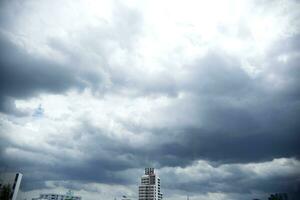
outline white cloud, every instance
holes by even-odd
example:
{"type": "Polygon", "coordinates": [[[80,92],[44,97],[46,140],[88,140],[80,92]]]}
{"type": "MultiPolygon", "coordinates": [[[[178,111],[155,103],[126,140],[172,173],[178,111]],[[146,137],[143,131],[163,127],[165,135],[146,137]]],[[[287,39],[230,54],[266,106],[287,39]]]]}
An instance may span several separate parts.
{"type": "Polygon", "coordinates": [[[176,176],[176,180],[182,183],[194,182],[208,182],[211,180],[226,179],[230,179],[236,175],[237,171],[250,175],[251,174],[252,178],[262,178],[267,177],[267,178],[279,176],[284,175],[290,175],[296,177],[300,175],[300,162],[293,158],[282,158],[276,159],[270,161],[258,163],[236,164],[223,164],[218,166],[214,166],[208,162],[203,160],[195,161],[194,164],[186,167],[172,167],[162,168],[160,171],[161,174],[165,176],[176,176]]]}

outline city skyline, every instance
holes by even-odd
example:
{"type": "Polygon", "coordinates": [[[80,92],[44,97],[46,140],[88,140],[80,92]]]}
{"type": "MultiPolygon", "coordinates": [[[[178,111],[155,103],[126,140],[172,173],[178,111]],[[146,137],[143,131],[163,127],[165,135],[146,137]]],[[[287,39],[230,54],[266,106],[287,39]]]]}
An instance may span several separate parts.
{"type": "Polygon", "coordinates": [[[235,200],[266,199],[272,194],[300,194],[300,188],[300,33],[300,1],[294,0],[188,0],[182,1],[167,0],[0,0],[0,172],[19,172],[24,175],[17,200],[30,199],[46,193],[64,194],[70,189],[84,200],[108,199],[124,195],[138,197],[138,184],[146,166],[157,169],[162,182],[163,199],[178,200],[187,199],[187,194],[191,200],[235,200]]]}

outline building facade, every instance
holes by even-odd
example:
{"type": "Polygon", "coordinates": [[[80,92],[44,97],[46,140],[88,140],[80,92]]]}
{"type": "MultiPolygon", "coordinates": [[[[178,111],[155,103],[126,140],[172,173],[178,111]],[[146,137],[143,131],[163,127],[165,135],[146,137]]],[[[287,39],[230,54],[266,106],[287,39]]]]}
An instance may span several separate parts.
{"type": "Polygon", "coordinates": [[[68,191],[65,195],[59,194],[50,193],[46,194],[40,194],[40,197],[36,198],[31,199],[33,200],[81,200],[81,197],[79,196],[74,196],[72,192],[70,191],[68,191]]]}
{"type": "Polygon", "coordinates": [[[3,187],[8,186],[9,186],[11,193],[9,199],[12,200],[16,200],[18,193],[22,178],[22,174],[20,173],[1,173],[0,176],[0,189],[1,191],[3,187]]]}
{"type": "Polygon", "coordinates": [[[162,200],[163,196],[160,189],[160,178],[155,174],[154,169],[155,168],[145,168],[145,173],[141,178],[141,182],[139,186],[139,200],[162,200]]]}

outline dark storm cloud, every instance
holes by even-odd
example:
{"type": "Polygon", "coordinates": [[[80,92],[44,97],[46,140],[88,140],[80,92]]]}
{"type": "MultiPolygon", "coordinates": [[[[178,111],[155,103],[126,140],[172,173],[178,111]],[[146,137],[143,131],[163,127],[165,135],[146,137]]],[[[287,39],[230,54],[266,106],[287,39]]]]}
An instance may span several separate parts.
{"type": "MultiPolygon", "coordinates": [[[[178,114],[189,116],[190,112],[194,112],[192,120],[200,123],[199,127],[179,127],[164,129],[147,129],[153,132],[153,146],[149,148],[133,148],[124,141],[123,142],[104,136],[103,131],[85,121],[73,130],[71,141],[76,141],[78,145],[73,146],[58,138],[48,141],[50,145],[59,148],[64,146],[71,149],[78,148],[87,156],[82,160],[67,159],[66,154],[56,155],[46,151],[42,152],[49,158],[54,157],[58,158],[57,164],[41,166],[28,162],[18,162],[3,158],[11,169],[18,169],[23,166],[21,170],[32,175],[24,183],[23,190],[29,190],[46,186],[41,184],[42,180],[79,180],[83,182],[118,183],[124,184],[133,182],[130,178],[117,175],[124,170],[142,167],[153,164],[158,167],[173,166],[188,166],[196,159],[204,159],[217,164],[228,163],[238,163],[259,162],[275,158],[299,156],[299,126],[297,122],[299,115],[298,98],[290,98],[297,96],[294,89],[299,81],[298,76],[294,75],[298,61],[297,57],[284,64],[274,58],[269,62],[276,68],[271,71],[278,77],[286,80],[285,84],[279,89],[265,85],[265,77],[271,72],[267,70],[260,76],[253,79],[240,69],[240,63],[230,57],[215,53],[209,55],[195,64],[195,72],[187,82],[182,83],[180,90],[186,91],[189,95],[187,101],[179,102],[178,107],[183,106],[187,103],[191,103],[191,110],[178,114]],[[155,143],[160,140],[165,141],[167,137],[173,138],[171,143],[155,143]],[[39,173],[31,174],[32,170],[39,173]]],[[[233,168],[235,176],[228,178],[213,180],[207,183],[195,182],[172,184],[175,180],[166,181],[167,187],[193,191],[210,192],[220,191],[225,192],[249,192],[254,189],[266,192],[275,191],[281,188],[285,189],[298,184],[297,179],[284,174],[281,178],[271,177],[263,179],[257,178],[248,180],[250,174],[246,174],[238,169],[233,168]],[[237,190],[239,184],[244,184],[245,186],[237,190]]],[[[124,125],[135,133],[146,129],[142,127],[132,127],[124,125]]],[[[7,92],[7,96],[9,95],[18,97],[17,94],[7,92]]],[[[24,149],[35,153],[38,149],[24,149]]],[[[63,83],[61,89],[65,88],[63,83]]]]}
{"type": "MultiPolygon", "coordinates": [[[[87,26],[73,34],[71,40],[72,44],[54,36],[45,36],[47,48],[49,48],[65,57],[67,61],[62,64],[54,58],[44,57],[37,53],[29,53],[25,43],[22,47],[14,44],[6,35],[1,33],[0,38],[0,76],[1,80],[0,85],[0,112],[9,113],[20,116],[26,115],[26,112],[16,109],[14,104],[14,100],[19,99],[24,99],[37,96],[44,93],[52,93],[61,94],[72,88],[78,89],[91,88],[95,94],[102,94],[106,92],[107,86],[103,81],[112,82],[113,86],[119,87],[122,83],[118,80],[113,72],[108,69],[109,65],[108,60],[113,51],[118,48],[130,50],[135,40],[141,24],[141,15],[136,11],[127,7],[120,3],[116,3],[112,15],[112,23],[99,19],[100,25],[95,27],[87,26]],[[114,48],[110,47],[113,43],[114,48]]],[[[3,1],[1,8],[0,30],[22,38],[27,36],[17,34],[21,31],[16,29],[15,24],[23,13],[26,17],[26,13],[32,9],[32,5],[23,2],[15,1],[3,1]],[[20,16],[12,14],[11,9],[16,13],[21,13],[20,16]],[[21,8],[26,6],[26,10],[21,8]]],[[[46,26],[45,22],[41,25],[46,26]]]]}
{"type": "Polygon", "coordinates": [[[14,103],[10,103],[12,98],[27,98],[40,93],[47,92],[60,93],[71,87],[75,87],[80,88],[84,87],[84,83],[80,80],[75,71],[69,68],[65,67],[54,61],[36,57],[26,52],[25,49],[19,48],[10,42],[1,34],[0,41],[0,95],[1,103],[0,107],[2,112],[4,111],[9,112],[14,103]]]}
{"type": "MultiPolygon", "coordinates": [[[[176,103],[165,106],[156,116],[162,117],[158,128],[151,124],[152,118],[146,128],[144,124],[135,124],[129,120],[112,119],[126,131],[134,134],[130,137],[141,136],[146,132],[151,133],[151,137],[145,136],[145,146],[134,146],[125,139],[110,137],[110,131],[93,125],[84,117],[75,119],[77,124],[70,130],[62,130],[61,137],[48,137],[45,146],[34,146],[19,144],[1,135],[0,150],[1,170],[21,171],[25,174],[22,189],[26,191],[47,188],[45,181],[71,181],[56,185],[80,190],[80,186],[70,183],[77,181],[83,184],[93,182],[111,184],[136,184],[136,178],[141,175],[139,169],[149,165],[163,169],[167,167],[190,167],[197,159],[205,160],[216,170],[225,163],[232,165],[225,170],[225,174],[230,172],[231,176],[212,176],[208,179],[183,182],[177,181],[181,178],[175,174],[162,172],[164,187],[199,193],[215,192],[236,193],[250,193],[254,190],[265,192],[290,191],[299,191],[299,174],[290,174],[286,172],[278,176],[270,175],[263,177],[258,176],[233,165],[233,163],[257,163],[283,157],[299,159],[300,151],[299,132],[300,104],[299,35],[277,41],[260,64],[265,65],[261,72],[251,77],[243,68],[239,58],[227,54],[219,49],[213,49],[206,55],[187,65],[183,72],[171,71],[150,75],[139,69],[129,70],[136,65],[130,56],[136,56],[134,50],[142,20],[138,12],[119,5],[114,12],[112,22],[102,21],[100,27],[88,27],[76,33],[69,43],[60,38],[51,37],[46,39],[48,47],[60,53],[70,61],[67,65],[28,53],[25,48],[15,45],[4,35],[0,34],[0,111],[20,116],[25,116],[27,112],[15,108],[14,99],[27,99],[45,93],[62,94],[72,88],[92,88],[92,92],[107,93],[125,96],[127,91],[134,91],[133,99],[137,97],[152,98],[168,97],[176,103]],[[115,48],[124,52],[126,63],[111,64],[109,56],[114,53],[115,48]],[[14,159],[8,156],[6,149],[19,150],[21,155],[26,155],[21,159],[14,159]],[[80,67],[90,67],[90,64],[100,71],[79,70],[80,67]],[[280,55],[290,55],[285,62],[278,60],[280,55]],[[106,79],[110,84],[107,89],[101,79],[106,79]],[[170,123],[164,124],[170,118],[170,123]],[[180,93],[184,94],[181,99],[180,93]]],[[[7,12],[3,12],[0,22],[2,29],[9,28],[9,22],[13,17],[7,12]]],[[[22,126],[16,122],[15,126],[22,126]]],[[[253,60],[253,65],[258,64],[253,60]]],[[[1,122],[1,127],[5,127],[1,122]]]]}
{"type": "MultiPolygon", "coordinates": [[[[175,160],[179,160],[183,157],[183,165],[189,158],[192,160],[200,158],[218,162],[244,162],[268,160],[275,158],[286,157],[299,157],[300,153],[300,143],[299,139],[300,127],[298,121],[300,117],[300,92],[299,56],[292,57],[286,62],[282,62],[277,59],[279,55],[295,52],[299,52],[299,48],[295,47],[294,44],[299,42],[299,37],[296,36],[283,41],[280,41],[276,44],[278,49],[276,54],[272,54],[265,65],[269,66],[258,76],[253,78],[246,74],[240,67],[241,63],[227,56],[212,54],[201,60],[195,64],[196,71],[191,76],[187,91],[191,91],[191,100],[186,102],[192,104],[193,110],[190,110],[191,113],[197,113],[198,119],[193,116],[192,120],[198,120],[200,128],[184,127],[175,131],[179,132],[177,142],[162,147],[158,152],[163,152],[175,160]],[[268,78],[271,76],[276,77],[270,83],[268,78]],[[285,46],[291,46],[287,50],[285,46]],[[277,46],[284,46],[281,48],[277,46]]],[[[181,113],[182,116],[188,113],[181,113]]]]}
{"type": "MultiPolygon", "coordinates": [[[[136,156],[143,158],[151,157],[157,166],[186,166],[198,159],[203,159],[218,163],[238,163],[259,162],[284,157],[300,157],[299,138],[300,127],[297,119],[300,117],[298,88],[300,80],[295,70],[298,68],[299,58],[291,58],[287,63],[277,62],[277,56],[268,61],[271,69],[267,69],[260,76],[253,78],[246,74],[240,67],[240,63],[235,59],[226,56],[213,53],[198,62],[196,68],[188,82],[181,85],[181,89],[191,95],[180,101],[175,107],[171,107],[172,111],[168,110],[168,116],[185,116],[199,125],[192,125],[188,127],[178,120],[178,124],[167,128],[147,130],[154,132],[153,148],[136,151],[136,156]],[[275,85],[277,80],[271,84],[266,83],[266,79],[271,73],[284,82],[278,89],[275,85]],[[167,141],[159,146],[154,144],[161,140],[167,141]],[[180,109],[185,108],[188,103],[187,109],[180,109]]],[[[141,131],[141,128],[133,127],[132,131],[141,131]]]]}
{"type": "MultiPolygon", "coordinates": [[[[269,161],[275,158],[299,156],[299,125],[296,121],[299,117],[299,103],[297,98],[293,98],[295,90],[298,86],[299,78],[293,73],[298,62],[298,58],[292,58],[286,63],[278,62],[275,57],[269,60],[272,70],[268,69],[256,78],[252,78],[239,68],[241,63],[230,57],[215,53],[210,54],[195,65],[199,71],[194,74],[188,83],[183,84],[183,88],[191,94],[189,101],[179,103],[179,107],[190,102],[197,117],[192,119],[202,125],[198,127],[179,127],[164,129],[147,129],[154,132],[153,147],[137,149],[129,146],[125,143],[117,143],[113,140],[93,139],[93,141],[106,141],[98,145],[93,143],[87,148],[89,153],[104,148],[109,155],[114,155],[115,160],[103,160],[102,156],[91,163],[89,172],[93,171],[93,166],[103,166],[103,174],[99,174],[102,178],[108,168],[109,174],[113,174],[118,171],[132,168],[138,166],[142,167],[152,163],[158,167],[173,166],[187,166],[197,159],[204,159],[216,164],[229,163],[243,163],[269,161]],[[278,88],[273,85],[265,85],[266,78],[272,71],[280,79],[285,79],[285,84],[278,88]],[[117,155],[127,155],[128,162],[124,162],[117,155]],[[155,141],[162,140],[167,141],[168,136],[173,141],[160,144],[155,141]]],[[[289,177],[281,177],[287,186],[270,184],[273,180],[263,180],[267,192],[280,187],[286,188],[298,181],[289,177]]],[[[91,133],[99,131],[94,127],[86,126],[82,129],[91,133]]],[[[145,131],[145,128],[127,126],[133,132],[145,131]]],[[[211,191],[218,191],[218,187],[211,182],[211,191]]],[[[246,184],[252,189],[256,179],[252,182],[246,184]]],[[[180,115],[189,115],[190,109],[180,115]]],[[[228,191],[224,185],[223,191],[228,191]]],[[[86,173],[85,177],[89,177],[86,173]]]]}
{"type": "Polygon", "coordinates": [[[197,159],[204,159],[220,163],[228,163],[236,162],[240,163],[253,161],[257,162],[266,160],[270,160],[274,158],[299,156],[299,149],[298,132],[289,132],[289,130],[281,129],[277,133],[271,132],[275,130],[266,131],[262,129],[258,129],[255,133],[245,132],[242,134],[236,134],[230,135],[232,132],[212,132],[202,129],[187,130],[183,132],[182,136],[177,139],[181,142],[173,143],[164,146],[158,151],[163,153],[165,155],[160,158],[163,165],[169,165],[173,166],[180,165],[184,166],[197,159]]]}
{"type": "MultiPolygon", "coordinates": [[[[22,116],[26,115],[26,111],[18,110],[13,102],[17,99],[28,99],[44,93],[50,93],[61,94],[72,88],[92,88],[95,92],[99,92],[103,74],[81,68],[90,67],[90,62],[95,69],[107,68],[107,62],[108,56],[111,52],[109,45],[113,44],[123,49],[130,49],[141,22],[138,13],[128,8],[118,4],[112,14],[118,17],[113,19],[112,25],[102,21],[103,26],[97,27],[85,27],[86,29],[77,32],[74,37],[72,42],[82,44],[83,48],[76,46],[77,48],[69,47],[65,41],[51,37],[46,40],[48,47],[62,54],[71,62],[62,64],[50,58],[44,58],[37,54],[32,54],[28,53],[26,46],[22,47],[18,46],[11,42],[9,38],[2,34],[0,36],[0,101],[1,99],[0,111],[6,113],[22,116]]],[[[114,176],[113,172],[132,167],[136,164],[135,158],[129,153],[126,156],[126,145],[118,142],[101,134],[102,130],[96,129],[88,125],[83,125],[74,131],[74,138],[70,138],[71,141],[83,142],[77,146],[72,146],[64,140],[62,141],[57,138],[49,139],[48,143],[54,148],[61,149],[62,153],[58,155],[47,148],[38,148],[25,145],[20,145],[3,136],[1,142],[0,151],[1,161],[0,165],[2,170],[21,171],[27,175],[22,186],[24,190],[29,190],[39,188],[44,188],[46,184],[40,184],[47,180],[70,180],[93,181],[107,183],[126,182],[126,180],[114,176]],[[85,154],[83,160],[79,159],[69,158],[63,151],[76,148],[80,148],[85,154]],[[5,150],[10,148],[26,154],[26,161],[19,159],[13,159],[5,155],[5,150]],[[34,161],[33,163],[34,158],[48,158],[37,165],[34,161]]],[[[14,16],[7,9],[15,9],[20,11],[20,4],[15,1],[12,5],[7,2],[0,8],[6,11],[1,13],[1,29],[7,29],[9,32],[14,21],[14,16]]],[[[116,85],[122,84],[116,81],[116,85]]],[[[0,127],[5,127],[2,123],[0,127]]]]}
{"type": "Polygon", "coordinates": [[[77,181],[84,183],[94,182],[112,184],[126,184],[132,181],[126,177],[116,174],[127,169],[138,167],[142,168],[147,164],[141,157],[137,157],[132,154],[132,150],[125,141],[119,141],[105,135],[102,130],[92,125],[88,122],[83,122],[72,130],[73,134],[67,138],[51,138],[48,140],[45,148],[40,148],[15,144],[5,138],[2,137],[0,149],[0,159],[5,162],[0,164],[0,171],[9,169],[9,171],[20,171],[27,176],[23,181],[22,186],[22,191],[28,191],[34,189],[41,189],[46,187],[44,181],[62,181],[66,180],[73,181],[77,181]],[[18,159],[13,159],[5,154],[5,148],[13,148],[17,150],[22,154],[26,155],[26,160],[18,159]],[[39,161],[32,162],[33,158],[38,158],[39,161]],[[78,150],[81,154],[74,157],[78,150]],[[50,150],[59,149],[59,152],[50,150]],[[75,150],[75,153],[66,153],[75,150]]]}

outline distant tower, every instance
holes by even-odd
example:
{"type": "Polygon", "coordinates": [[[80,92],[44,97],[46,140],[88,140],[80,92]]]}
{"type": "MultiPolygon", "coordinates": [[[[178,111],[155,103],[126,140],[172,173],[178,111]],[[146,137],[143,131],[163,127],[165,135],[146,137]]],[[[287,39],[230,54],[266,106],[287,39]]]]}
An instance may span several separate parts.
{"type": "Polygon", "coordinates": [[[139,200],[162,200],[162,194],[160,190],[160,178],[155,174],[154,169],[155,168],[145,168],[145,173],[141,178],[141,183],[139,187],[139,200]]]}

